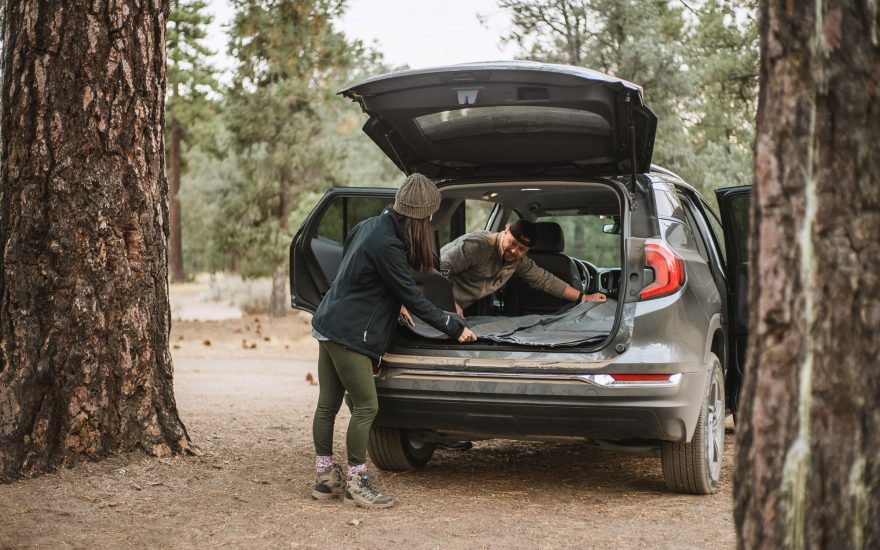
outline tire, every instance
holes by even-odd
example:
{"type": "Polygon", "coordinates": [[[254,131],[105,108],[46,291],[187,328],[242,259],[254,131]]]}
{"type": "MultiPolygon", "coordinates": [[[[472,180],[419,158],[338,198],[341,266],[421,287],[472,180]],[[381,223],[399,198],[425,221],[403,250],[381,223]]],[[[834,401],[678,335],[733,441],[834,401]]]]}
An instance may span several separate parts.
{"type": "Polygon", "coordinates": [[[378,427],[374,425],[371,429],[368,444],[368,451],[373,463],[382,470],[391,471],[412,471],[420,469],[431,459],[435,449],[435,444],[418,440],[411,437],[406,429],[378,427]]]}
{"type": "Polygon", "coordinates": [[[703,495],[715,493],[719,482],[724,449],[725,431],[724,427],[725,413],[724,380],[720,362],[714,353],[711,357],[711,369],[698,420],[692,440],[686,443],[664,442],[661,447],[661,456],[664,478],[669,489],[676,492],[703,495]]]}

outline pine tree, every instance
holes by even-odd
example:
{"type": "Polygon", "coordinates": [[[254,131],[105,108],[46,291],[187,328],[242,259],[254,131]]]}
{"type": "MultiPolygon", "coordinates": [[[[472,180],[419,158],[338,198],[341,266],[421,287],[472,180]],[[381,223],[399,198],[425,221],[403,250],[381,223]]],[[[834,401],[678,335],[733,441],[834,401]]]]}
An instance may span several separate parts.
{"type": "Polygon", "coordinates": [[[691,95],[694,83],[685,69],[683,44],[685,23],[680,3],[664,0],[637,3],[630,0],[498,0],[497,7],[511,12],[513,29],[503,40],[518,44],[524,57],[534,60],[585,66],[637,83],[644,88],[647,102],[658,115],[659,123],[654,158],[672,165],[687,143],[679,107],[679,99],[691,95]]]}
{"type": "Polygon", "coordinates": [[[188,149],[207,138],[205,134],[199,131],[199,124],[214,115],[215,107],[210,97],[218,88],[214,69],[207,60],[213,53],[202,43],[206,36],[206,28],[212,21],[212,16],[206,14],[207,4],[204,0],[173,0],[166,32],[168,89],[166,109],[166,136],[170,193],[170,239],[169,243],[171,275],[172,282],[182,282],[185,278],[182,236],[181,207],[179,196],[182,173],[186,166],[185,156],[188,149]]]}
{"type": "Polygon", "coordinates": [[[586,66],[643,85],[647,102],[659,117],[654,161],[675,170],[696,187],[706,192],[725,185],[748,184],[755,111],[757,49],[753,0],[711,0],[684,3],[665,0],[638,2],[631,0],[498,0],[497,6],[511,12],[513,29],[503,40],[519,44],[524,58],[586,66]]]}
{"type": "Polygon", "coordinates": [[[66,465],[138,449],[160,456],[189,449],[189,438],[176,410],[172,381],[173,370],[168,342],[170,312],[167,288],[166,240],[167,200],[162,127],[165,90],[165,20],[168,6],[164,2],[59,0],[21,0],[6,3],[3,61],[2,116],[2,190],[0,204],[0,481],[35,475],[66,465]]]}
{"type": "Polygon", "coordinates": [[[880,280],[876,273],[880,252],[880,162],[876,147],[880,139],[880,12],[875,5],[855,0],[809,0],[796,5],[784,0],[761,1],[759,18],[761,58],[751,223],[749,338],[746,372],[738,416],[734,498],[739,549],[820,548],[880,549],[880,371],[879,366],[880,280]]]}
{"type": "Polygon", "coordinates": [[[696,88],[691,96],[683,98],[684,110],[693,114],[688,129],[693,155],[683,161],[682,172],[695,177],[694,181],[702,186],[705,191],[715,188],[749,184],[752,179],[752,146],[754,139],[758,70],[758,50],[755,0],[708,0],[694,6],[696,22],[687,42],[688,64],[696,82],[696,88]]]}
{"type": "Polygon", "coordinates": [[[287,249],[290,237],[289,217],[299,194],[332,183],[332,163],[341,156],[338,150],[322,137],[325,124],[326,103],[333,93],[330,86],[351,62],[350,45],[332,23],[343,12],[344,2],[325,0],[237,0],[229,53],[238,61],[226,106],[227,123],[239,162],[240,175],[226,191],[223,205],[225,224],[218,228],[218,237],[224,249],[234,253],[231,266],[246,276],[271,273],[273,282],[270,314],[280,316],[287,312],[286,273],[287,249]]]}

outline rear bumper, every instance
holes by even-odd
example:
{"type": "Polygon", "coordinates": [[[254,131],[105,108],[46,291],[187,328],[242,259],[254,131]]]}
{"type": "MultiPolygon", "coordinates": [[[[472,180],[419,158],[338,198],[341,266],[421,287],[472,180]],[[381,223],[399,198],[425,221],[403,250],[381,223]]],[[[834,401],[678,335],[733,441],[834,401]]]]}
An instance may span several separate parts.
{"type": "Polygon", "coordinates": [[[636,439],[687,441],[692,437],[705,385],[705,372],[681,373],[670,382],[642,384],[609,384],[593,375],[508,375],[496,373],[453,372],[400,369],[384,369],[376,381],[379,400],[379,412],[376,422],[380,426],[427,430],[459,437],[536,438],[576,438],[614,440],[636,439]]]}

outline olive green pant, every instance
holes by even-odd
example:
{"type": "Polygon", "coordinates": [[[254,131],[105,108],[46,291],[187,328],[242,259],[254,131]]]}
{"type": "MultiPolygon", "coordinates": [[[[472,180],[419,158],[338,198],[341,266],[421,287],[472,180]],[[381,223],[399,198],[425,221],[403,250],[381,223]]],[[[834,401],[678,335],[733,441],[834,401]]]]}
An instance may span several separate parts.
{"type": "Polygon", "coordinates": [[[315,449],[318,456],[329,456],[333,454],[333,435],[335,420],[346,392],[351,396],[352,406],[352,413],[347,432],[346,441],[349,465],[360,465],[366,463],[366,450],[370,429],[378,410],[378,403],[371,358],[330,341],[319,341],[318,373],[319,379],[319,398],[313,422],[313,433],[315,449]]]}

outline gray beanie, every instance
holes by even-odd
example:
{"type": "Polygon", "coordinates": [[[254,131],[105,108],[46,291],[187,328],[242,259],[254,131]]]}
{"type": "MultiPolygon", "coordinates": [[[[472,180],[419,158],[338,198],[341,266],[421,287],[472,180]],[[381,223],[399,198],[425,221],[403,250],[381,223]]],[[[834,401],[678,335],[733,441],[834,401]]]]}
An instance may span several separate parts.
{"type": "Polygon", "coordinates": [[[400,214],[417,219],[424,219],[436,212],[440,203],[440,195],[435,185],[425,176],[419,173],[413,173],[407,178],[397,191],[393,208],[400,214]]]}

